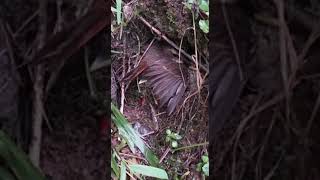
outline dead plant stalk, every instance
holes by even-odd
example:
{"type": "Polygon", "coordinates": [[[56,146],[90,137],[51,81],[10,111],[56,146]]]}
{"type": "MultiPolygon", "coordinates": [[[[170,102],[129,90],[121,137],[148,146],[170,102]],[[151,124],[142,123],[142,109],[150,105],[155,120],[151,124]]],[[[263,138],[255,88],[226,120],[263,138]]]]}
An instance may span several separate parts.
{"type": "MultiPolygon", "coordinates": [[[[35,67],[35,79],[33,89],[34,89],[33,110],[33,127],[31,144],[29,148],[29,154],[30,158],[34,165],[39,167],[40,161],[41,142],[42,138],[42,126],[43,118],[42,120],[43,110],[43,95],[44,81],[43,76],[44,78],[44,70],[43,65],[40,64],[35,67]]],[[[47,4],[47,0],[39,0],[39,40],[38,49],[40,49],[44,46],[46,37],[47,12],[46,11],[47,4]]]]}

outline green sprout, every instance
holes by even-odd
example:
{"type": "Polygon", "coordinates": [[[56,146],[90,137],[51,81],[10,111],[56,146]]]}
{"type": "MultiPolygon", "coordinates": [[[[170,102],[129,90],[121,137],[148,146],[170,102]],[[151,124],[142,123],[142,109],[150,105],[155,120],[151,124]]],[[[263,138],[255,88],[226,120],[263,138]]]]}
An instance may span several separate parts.
{"type": "Polygon", "coordinates": [[[201,158],[201,162],[198,163],[196,167],[196,171],[201,172],[203,175],[208,176],[209,176],[209,157],[207,155],[203,155],[201,158]]]}
{"type": "Polygon", "coordinates": [[[166,140],[164,140],[168,143],[170,143],[172,148],[177,148],[178,146],[178,140],[182,139],[182,136],[177,133],[172,132],[170,129],[167,129],[166,132],[166,140]]]}
{"type": "MultiPolygon", "coordinates": [[[[195,14],[196,17],[198,17],[198,15],[199,11],[209,16],[209,5],[208,0],[188,0],[187,4],[186,2],[185,5],[186,7],[193,12],[194,8],[195,9],[197,10],[195,14]]],[[[208,33],[209,31],[209,20],[207,19],[200,19],[198,24],[200,28],[204,33],[208,33]]]]}

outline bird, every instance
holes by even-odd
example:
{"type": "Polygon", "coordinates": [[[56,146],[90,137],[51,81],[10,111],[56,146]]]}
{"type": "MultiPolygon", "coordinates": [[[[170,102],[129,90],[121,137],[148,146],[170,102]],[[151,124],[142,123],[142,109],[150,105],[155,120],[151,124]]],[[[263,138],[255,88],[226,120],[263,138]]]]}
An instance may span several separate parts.
{"type": "Polygon", "coordinates": [[[164,42],[160,41],[154,41],[150,47],[145,53],[139,64],[124,77],[121,81],[122,82],[128,83],[140,75],[142,75],[147,81],[148,86],[151,87],[153,92],[157,98],[160,103],[160,107],[167,106],[167,112],[170,116],[176,110],[178,105],[180,104],[187,87],[187,78],[188,78],[186,66],[183,62],[183,56],[180,62],[177,55],[171,47],[164,42]]]}

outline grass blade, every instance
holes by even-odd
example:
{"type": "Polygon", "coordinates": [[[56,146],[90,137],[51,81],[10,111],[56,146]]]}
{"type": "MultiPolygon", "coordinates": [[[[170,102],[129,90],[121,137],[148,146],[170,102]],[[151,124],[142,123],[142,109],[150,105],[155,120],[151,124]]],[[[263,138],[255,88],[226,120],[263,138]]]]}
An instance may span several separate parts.
{"type": "Polygon", "coordinates": [[[125,162],[123,161],[121,161],[121,171],[120,180],[126,180],[126,169],[125,162]]]}
{"type": "Polygon", "coordinates": [[[162,179],[168,179],[168,176],[165,170],[158,168],[150,166],[140,165],[136,164],[134,165],[129,165],[129,168],[132,172],[146,176],[151,177],[162,179]]]}
{"type": "Polygon", "coordinates": [[[122,0],[116,0],[116,8],[117,12],[116,10],[117,24],[120,25],[121,23],[121,11],[122,13],[121,8],[122,0]]]}
{"type": "Polygon", "coordinates": [[[150,164],[150,165],[154,166],[158,166],[159,162],[159,160],[151,150],[145,145],[143,141],[140,137],[128,122],[126,119],[118,109],[112,103],[111,105],[112,115],[112,119],[115,124],[119,130],[120,135],[126,140],[127,140],[128,144],[132,143],[133,144],[142,152],[150,164]]]}
{"type": "Polygon", "coordinates": [[[13,174],[16,178],[18,180],[45,180],[45,178],[40,171],[40,170],[35,167],[25,153],[14,144],[4,132],[0,130],[0,161],[2,166],[8,167],[8,168],[13,174]]]}

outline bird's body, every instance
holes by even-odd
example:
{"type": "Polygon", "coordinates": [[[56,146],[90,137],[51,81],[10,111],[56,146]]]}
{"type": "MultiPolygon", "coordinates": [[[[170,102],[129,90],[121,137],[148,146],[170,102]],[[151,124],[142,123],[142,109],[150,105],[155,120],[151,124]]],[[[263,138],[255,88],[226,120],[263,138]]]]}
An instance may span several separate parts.
{"type": "Polygon", "coordinates": [[[161,42],[154,42],[150,48],[147,51],[137,67],[127,74],[123,81],[130,81],[137,77],[137,76],[142,75],[146,79],[149,86],[152,87],[153,92],[159,100],[161,106],[167,105],[167,110],[169,114],[173,113],[177,106],[179,104],[186,89],[186,85],[187,77],[186,69],[183,63],[178,63],[178,57],[174,55],[171,48],[167,45],[161,42]]]}

